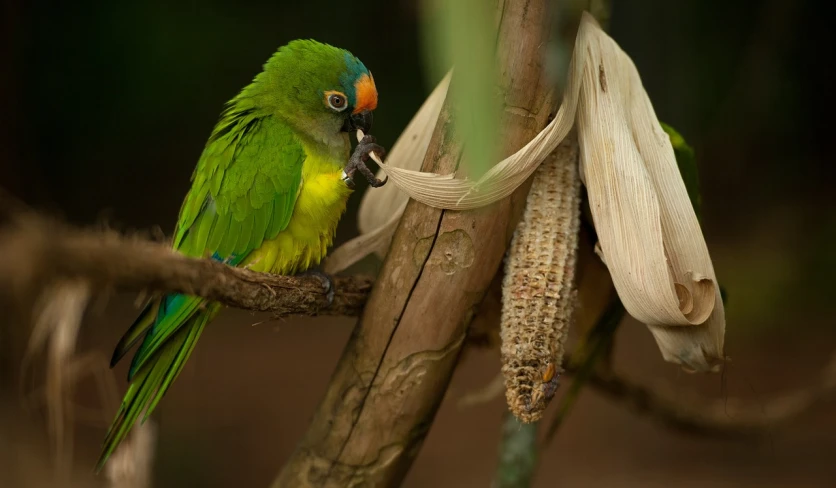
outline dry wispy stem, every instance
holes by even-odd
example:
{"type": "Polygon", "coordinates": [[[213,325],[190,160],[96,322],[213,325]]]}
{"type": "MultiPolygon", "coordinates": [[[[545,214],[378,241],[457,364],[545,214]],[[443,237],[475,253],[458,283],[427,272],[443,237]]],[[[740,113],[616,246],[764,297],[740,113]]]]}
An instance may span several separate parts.
{"type": "Polygon", "coordinates": [[[487,384],[467,392],[456,402],[459,409],[465,409],[487,403],[505,394],[505,382],[504,375],[500,373],[497,375],[487,384]]]}
{"type": "Polygon", "coordinates": [[[48,408],[48,428],[53,441],[56,470],[56,474],[63,475],[69,472],[72,462],[72,422],[67,422],[67,418],[72,418],[72,403],[66,400],[72,396],[72,382],[66,380],[65,370],[72,361],[74,355],[77,338],[84,312],[90,297],[90,288],[84,281],[56,281],[44,290],[36,304],[37,315],[26,356],[32,356],[42,348],[47,347],[46,401],[48,408]]]}
{"type": "Polygon", "coordinates": [[[61,281],[82,281],[94,290],[112,287],[137,291],[147,289],[159,292],[178,292],[196,295],[241,309],[273,312],[279,315],[334,315],[357,316],[363,308],[371,287],[372,278],[354,277],[334,277],[335,293],[333,304],[328,306],[325,290],[319,278],[312,276],[289,277],[255,272],[232,267],[206,259],[194,259],[177,254],[164,245],[136,237],[127,237],[112,231],[81,230],[31,213],[15,216],[10,224],[0,231],[0,286],[22,299],[27,293],[37,295],[50,284],[61,281]]]}
{"type": "Polygon", "coordinates": [[[135,426],[127,440],[115,452],[106,466],[106,476],[109,482],[108,486],[115,488],[146,488],[150,486],[154,448],[156,441],[156,425],[150,419],[135,426]]]}

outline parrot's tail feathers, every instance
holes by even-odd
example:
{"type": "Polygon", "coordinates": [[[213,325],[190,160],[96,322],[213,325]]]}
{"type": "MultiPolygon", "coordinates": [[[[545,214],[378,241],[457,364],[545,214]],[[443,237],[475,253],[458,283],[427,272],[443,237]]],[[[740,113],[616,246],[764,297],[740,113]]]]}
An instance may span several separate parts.
{"type": "Polygon", "coordinates": [[[215,313],[208,310],[193,316],[169,338],[143,366],[136,372],[113,422],[108,431],[99,460],[96,467],[96,473],[101,470],[109,458],[125,438],[144,411],[143,422],[147,419],[181,371],[206,325],[215,313]]]}
{"type": "Polygon", "coordinates": [[[147,304],[131,326],[122,337],[117,345],[111,358],[110,367],[113,368],[130,350],[140,339],[144,337],[148,330],[156,321],[161,300],[158,298],[147,304]]]}
{"type": "Polygon", "coordinates": [[[187,359],[191,354],[200,336],[206,325],[215,314],[211,312],[206,312],[198,315],[193,318],[183,341],[168,369],[164,377],[143,417],[143,423],[156,407],[159,402],[179,375],[183,368],[187,359]]]}
{"type": "Polygon", "coordinates": [[[205,310],[206,301],[199,297],[180,294],[172,294],[166,296],[161,300],[155,322],[148,332],[132,360],[128,375],[128,381],[132,380],[139,370],[161,350],[168,340],[172,337],[196,316],[200,315],[200,310],[205,310]]]}

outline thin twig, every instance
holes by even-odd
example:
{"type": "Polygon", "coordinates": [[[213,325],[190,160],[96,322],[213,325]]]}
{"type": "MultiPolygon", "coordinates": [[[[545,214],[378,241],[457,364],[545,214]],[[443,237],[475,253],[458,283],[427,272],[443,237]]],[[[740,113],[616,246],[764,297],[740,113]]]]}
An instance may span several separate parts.
{"type": "Polygon", "coordinates": [[[768,401],[745,405],[733,399],[710,400],[695,394],[686,399],[663,388],[651,388],[611,371],[595,371],[588,378],[589,385],[612,400],[629,406],[636,412],[650,416],[673,429],[697,435],[715,437],[756,437],[764,435],[798,418],[820,403],[836,396],[836,352],[821,372],[815,383],[788,393],[778,395],[768,401]]]}
{"type": "MultiPolygon", "coordinates": [[[[799,418],[821,403],[836,398],[836,351],[829,362],[821,371],[813,384],[775,397],[764,402],[745,404],[740,399],[708,399],[696,393],[691,394],[675,393],[672,388],[646,386],[612,370],[600,367],[590,372],[585,384],[616,403],[623,404],[639,414],[646,415],[672,429],[694,435],[719,438],[750,438],[766,435],[799,418]]],[[[460,401],[459,408],[467,408],[491,401],[501,396],[504,390],[496,385],[502,385],[502,375],[497,375],[495,379],[482,389],[465,395],[460,401]]],[[[574,363],[568,356],[564,363],[566,376],[576,376],[582,366],[574,363]]]]}

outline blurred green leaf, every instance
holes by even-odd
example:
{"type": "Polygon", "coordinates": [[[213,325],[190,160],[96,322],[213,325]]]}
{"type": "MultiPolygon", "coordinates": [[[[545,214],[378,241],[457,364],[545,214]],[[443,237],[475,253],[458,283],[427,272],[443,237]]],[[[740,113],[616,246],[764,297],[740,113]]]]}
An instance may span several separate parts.
{"type": "Polygon", "coordinates": [[[422,30],[424,61],[431,79],[438,80],[453,66],[454,73],[449,92],[453,103],[456,126],[463,139],[468,175],[477,178],[497,162],[500,138],[498,133],[501,110],[500,98],[496,88],[498,80],[495,63],[495,52],[496,36],[494,3],[481,0],[424,0],[422,30]]]}
{"type": "Polygon", "coordinates": [[[701,220],[701,197],[700,193],[698,169],[694,151],[692,147],[688,145],[683,136],[679,133],[670,125],[660,122],[661,127],[668,135],[674,150],[676,161],[682,178],[685,184],[687,192],[698,220],[701,220]]]}

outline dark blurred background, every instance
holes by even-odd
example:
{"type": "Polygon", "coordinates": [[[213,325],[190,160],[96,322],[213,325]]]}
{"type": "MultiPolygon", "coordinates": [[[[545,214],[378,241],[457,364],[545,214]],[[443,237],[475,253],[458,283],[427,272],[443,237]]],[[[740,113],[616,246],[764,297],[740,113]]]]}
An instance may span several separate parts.
{"type": "MultiPolygon", "coordinates": [[[[833,278],[836,274],[836,200],[831,195],[836,175],[832,153],[834,5],[826,1],[613,1],[610,33],[635,62],[660,119],[676,127],[695,148],[701,172],[704,231],[719,279],[728,291],[726,350],[732,361],[724,375],[690,376],[663,362],[645,327],[629,320],[618,333],[616,368],[651,385],[665,380],[683,391],[696,390],[713,399],[737,398],[756,403],[812,382],[836,345],[833,278]]],[[[276,48],[295,38],[308,37],[349,49],[373,71],[380,95],[375,134],[389,147],[436,82],[421,65],[420,12],[416,0],[267,2],[191,1],[3,1],[0,96],[0,186],[28,203],[84,225],[105,221],[120,229],[172,228],[197,157],[225,101],[248,83],[276,48]]],[[[266,486],[303,434],[353,325],[352,319],[306,319],[264,322],[268,317],[229,309],[212,325],[160,409],[153,486],[266,486]]],[[[587,390],[557,439],[544,454],[535,486],[836,486],[836,415],[825,405],[761,443],[709,440],[678,435],[587,390]]],[[[17,364],[25,335],[7,323],[0,332],[3,374],[0,402],[0,487],[57,486],[102,486],[91,472],[104,433],[119,395],[103,398],[92,379],[82,380],[75,401],[88,416],[75,424],[74,473],[56,483],[52,475],[44,409],[23,406],[20,390],[31,397],[35,386],[19,384],[17,364]]],[[[464,410],[456,405],[462,395],[488,383],[500,370],[497,351],[470,351],[460,364],[436,422],[404,486],[488,487],[494,469],[504,398],[464,410]]],[[[109,373],[104,360],[135,314],[134,295],[116,295],[85,320],[78,352],[92,356],[123,392],[124,365],[109,373]]],[[[339,232],[338,243],[354,235],[361,191],[354,194],[339,232]]]]}

